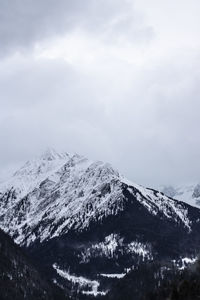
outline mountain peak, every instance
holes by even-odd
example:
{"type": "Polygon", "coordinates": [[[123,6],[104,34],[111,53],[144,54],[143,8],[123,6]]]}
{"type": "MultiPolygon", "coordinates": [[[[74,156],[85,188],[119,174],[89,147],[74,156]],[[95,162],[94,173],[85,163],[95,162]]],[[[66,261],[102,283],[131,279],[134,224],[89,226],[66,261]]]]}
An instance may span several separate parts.
{"type": "MultiPolygon", "coordinates": [[[[8,181],[0,185],[0,228],[14,238],[15,242],[34,251],[37,258],[47,268],[51,280],[55,280],[59,284],[79,284],[83,294],[94,295],[103,295],[106,290],[98,291],[98,287],[102,286],[107,278],[122,278],[128,270],[145,260],[150,260],[156,258],[164,258],[177,259],[177,254],[180,250],[181,255],[194,255],[199,247],[197,243],[200,229],[200,210],[168,197],[158,191],[133,183],[125,178],[114,168],[108,163],[100,161],[93,161],[83,156],[76,154],[57,153],[54,149],[47,149],[42,155],[29,161],[8,181]],[[41,253],[48,253],[44,257],[41,253]]],[[[199,197],[199,187],[197,185],[194,196],[199,197]]]]}
{"type": "Polygon", "coordinates": [[[47,148],[42,154],[41,156],[40,154],[40,159],[44,160],[53,161],[51,160],[61,159],[69,157],[69,154],[67,153],[58,153],[55,149],[51,148],[47,148]]]}
{"type": "Polygon", "coordinates": [[[142,187],[127,180],[116,170],[110,164],[99,161],[91,161],[84,157],[77,154],[72,155],[66,154],[60,154],[52,149],[48,149],[39,157],[29,161],[19,170],[15,174],[9,181],[0,186],[1,197],[6,199],[8,193],[9,195],[9,205],[7,204],[11,209],[9,216],[5,221],[3,215],[0,226],[4,229],[8,228],[10,234],[15,235],[17,243],[31,243],[37,238],[41,241],[65,234],[72,229],[82,230],[89,227],[92,222],[99,220],[109,215],[116,215],[119,211],[124,209],[128,198],[133,198],[148,210],[150,214],[157,215],[162,214],[168,219],[173,218],[176,223],[181,222],[190,231],[190,220],[187,214],[187,207],[174,200],[168,198],[158,192],[142,187]],[[22,222],[17,220],[19,205],[22,205],[24,218],[22,222]],[[35,225],[37,229],[33,233],[32,229],[35,225]],[[12,191],[12,195],[8,192],[12,191]]]}
{"type": "Polygon", "coordinates": [[[17,176],[18,177],[37,176],[41,174],[47,173],[50,171],[55,169],[64,163],[69,160],[70,156],[68,153],[60,153],[55,150],[52,148],[48,148],[40,155],[32,159],[27,161],[22,167],[15,172],[13,176],[15,177],[17,176]]]}

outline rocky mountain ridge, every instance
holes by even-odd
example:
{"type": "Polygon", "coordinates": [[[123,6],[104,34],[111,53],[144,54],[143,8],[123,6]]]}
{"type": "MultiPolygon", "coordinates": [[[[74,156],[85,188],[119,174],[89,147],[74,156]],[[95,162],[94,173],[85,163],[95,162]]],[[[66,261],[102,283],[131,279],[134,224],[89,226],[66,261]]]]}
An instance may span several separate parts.
{"type": "Polygon", "coordinates": [[[122,194],[122,188],[127,187],[128,192],[134,195],[140,203],[154,215],[160,212],[167,217],[182,223],[189,231],[192,220],[190,220],[187,212],[187,208],[180,202],[175,201],[158,192],[143,187],[131,182],[126,179],[115,170],[109,164],[101,162],[93,162],[84,157],[79,155],[60,154],[51,151],[44,154],[38,159],[28,162],[19,170],[15,173],[11,179],[0,185],[0,224],[1,228],[15,238],[16,243],[28,245],[38,239],[42,242],[47,239],[56,237],[66,233],[72,228],[78,230],[82,230],[89,226],[90,222],[97,220],[101,220],[102,216],[115,215],[122,209],[125,198],[122,194]]]}

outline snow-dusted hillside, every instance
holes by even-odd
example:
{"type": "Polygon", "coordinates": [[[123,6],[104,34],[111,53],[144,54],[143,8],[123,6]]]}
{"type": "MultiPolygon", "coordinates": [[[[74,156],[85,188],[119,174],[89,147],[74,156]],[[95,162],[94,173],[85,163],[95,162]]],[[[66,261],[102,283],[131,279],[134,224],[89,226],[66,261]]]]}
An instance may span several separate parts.
{"type": "Polygon", "coordinates": [[[157,192],[132,183],[127,180],[108,164],[100,161],[93,162],[84,157],[79,155],[60,154],[52,150],[44,153],[42,156],[28,162],[20,169],[7,181],[0,184],[0,227],[14,237],[17,243],[28,245],[38,239],[41,242],[64,234],[73,229],[80,231],[89,226],[92,221],[101,221],[103,217],[111,215],[117,215],[119,211],[122,211],[126,200],[122,190],[127,186],[127,191],[131,194],[153,215],[161,213],[166,217],[178,223],[180,222],[190,231],[192,220],[189,219],[187,208],[181,203],[171,199],[157,192]]]}
{"type": "Polygon", "coordinates": [[[191,205],[195,207],[200,208],[200,184],[198,183],[193,183],[193,184],[177,186],[162,186],[160,189],[162,192],[168,196],[191,205]]]}

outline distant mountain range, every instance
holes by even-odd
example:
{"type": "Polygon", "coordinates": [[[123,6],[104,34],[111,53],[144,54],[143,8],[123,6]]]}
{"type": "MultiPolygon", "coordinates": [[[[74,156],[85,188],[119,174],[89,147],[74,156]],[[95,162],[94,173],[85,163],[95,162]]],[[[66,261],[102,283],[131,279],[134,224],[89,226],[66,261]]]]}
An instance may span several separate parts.
{"type": "Polygon", "coordinates": [[[196,207],[200,208],[200,183],[194,183],[192,184],[176,186],[162,186],[160,189],[163,193],[170,197],[174,198],[189,204],[196,207]]]}
{"type": "Polygon", "coordinates": [[[112,287],[130,272],[137,272],[138,267],[142,264],[157,261],[173,262],[176,267],[183,268],[191,261],[195,260],[200,248],[200,210],[183,202],[175,200],[156,190],[143,187],[130,181],[125,178],[109,164],[99,161],[92,161],[78,154],[57,153],[53,150],[49,150],[39,157],[27,162],[8,180],[0,184],[0,227],[12,237],[38,264],[45,276],[64,290],[70,290],[72,296],[82,299],[94,297],[104,297],[112,287]]]}

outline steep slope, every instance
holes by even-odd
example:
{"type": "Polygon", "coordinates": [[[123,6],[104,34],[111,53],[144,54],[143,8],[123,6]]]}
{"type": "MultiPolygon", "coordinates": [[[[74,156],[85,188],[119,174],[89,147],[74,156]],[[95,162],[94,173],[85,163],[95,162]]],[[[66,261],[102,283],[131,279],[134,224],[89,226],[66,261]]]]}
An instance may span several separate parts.
{"type": "Polygon", "coordinates": [[[181,222],[183,226],[190,230],[191,222],[188,215],[188,208],[180,202],[171,199],[159,193],[132,183],[124,178],[108,164],[101,162],[92,162],[82,156],[76,155],[71,156],[67,154],[62,155],[50,152],[43,155],[38,159],[28,162],[18,171],[14,175],[9,181],[0,185],[0,226],[12,236],[14,236],[16,242],[20,244],[29,244],[38,239],[42,242],[51,238],[62,235],[73,229],[79,231],[87,228],[92,221],[100,221],[103,217],[111,215],[117,215],[123,209],[126,198],[124,191],[126,188],[128,194],[132,194],[152,215],[163,214],[167,219],[172,219],[178,223],[181,222]]]}
{"type": "Polygon", "coordinates": [[[61,291],[55,286],[51,284],[47,283],[29,261],[29,260],[17,245],[12,241],[10,237],[0,230],[0,300],[14,300],[12,299],[20,300],[26,299],[33,300],[47,300],[66,299],[61,291]]]}
{"type": "Polygon", "coordinates": [[[40,262],[49,278],[61,286],[73,289],[75,293],[80,290],[82,298],[91,295],[104,295],[115,281],[119,280],[131,269],[145,261],[158,260],[171,260],[186,256],[195,257],[200,247],[200,210],[166,196],[160,192],[142,187],[127,180],[109,164],[101,162],[93,162],[80,155],[59,154],[54,151],[50,151],[38,158],[25,164],[10,180],[0,185],[0,226],[13,237],[17,243],[24,246],[35,259],[40,262]]]}

